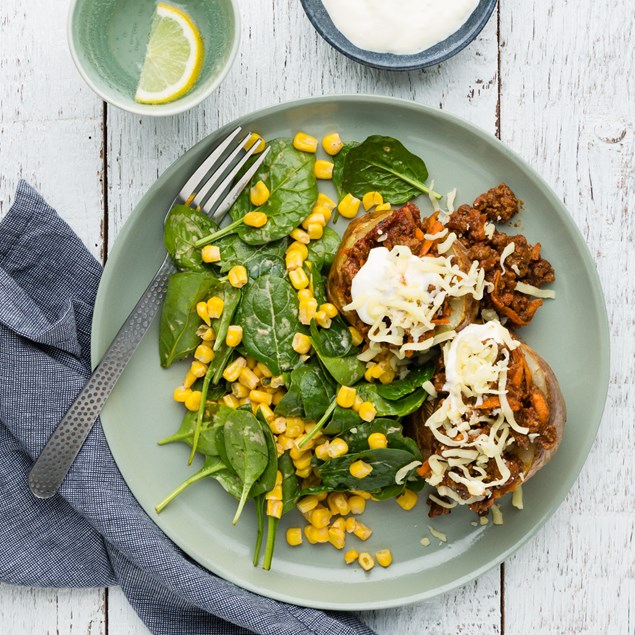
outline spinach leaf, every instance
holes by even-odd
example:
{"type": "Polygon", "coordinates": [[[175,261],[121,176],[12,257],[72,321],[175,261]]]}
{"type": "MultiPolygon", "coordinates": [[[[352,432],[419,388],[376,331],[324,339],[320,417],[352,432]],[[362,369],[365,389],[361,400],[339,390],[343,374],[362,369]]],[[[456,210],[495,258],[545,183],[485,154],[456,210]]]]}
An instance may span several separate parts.
{"type": "Polygon", "coordinates": [[[346,162],[346,158],[351,149],[361,145],[356,141],[352,141],[345,144],[338,154],[333,158],[334,166],[332,180],[333,184],[335,187],[338,197],[338,201],[342,199],[347,193],[343,188],[343,183],[344,167],[346,162]]]}
{"type": "Polygon", "coordinates": [[[254,280],[264,275],[270,274],[282,277],[286,274],[285,257],[285,252],[289,242],[286,237],[281,240],[261,245],[250,245],[242,241],[239,236],[232,234],[221,239],[215,243],[220,248],[221,254],[221,274],[229,271],[233,266],[242,265],[246,267],[250,278],[254,280]]]}
{"type": "Polygon", "coordinates": [[[385,418],[377,418],[368,423],[363,422],[351,428],[339,436],[347,443],[350,452],[355,453],[364,451],[368,449],[368,436],[374,433],[382,433],[387,437],[388,443],[388,448],[397,449],[401,449],[409,452],[414,456],[414,460],[422,460],[420,451],[416,443],[413,439],[404,436],[401,424],[394,420],[385,418]]]}
{"type": "MultiPolygon", "coordinates": [[[[269,142],[270,151],[264,162],[252,180],[252,184],[262,179],[270,190],[270,197],[264,205],[259,206],[257,210],[266,214],[269,220],[262,228],[254,228],[241,224],[236,227],[236,231],[243,241],[251,245],[258,245],[277,240],[286,236],[308,215],[318,193],[316,179],[313,173],[315,154],[301,152],[295,149],[291,139],[281,138],[269,142]]],[[[248,212],[256,209],[249,201],[249,188],[245,188],[230,211],[232,218],[237,221],[248,212]]]]}
{"type": "Polygon", "coordinates": [[[317,325],[313,319],[310,326],[311,337],[318,342],[321,355],[328,357],[345,357],[348,355],[352,355],[356,356],[359,352],[358,347],[353,348],[351,333],[347,325],[339,315],[332,319],[331,326],[327,329],[318,329],[317,325]]]}
{"type": "Polygon", "coordinates": [[[222,298],[224,302],[223,310],[220,318],[211,321],[216,337],[213,350],[217,353],[224,344],[229,326],[230,326],[240,301],[242,292],[228,283],[223,283],[223,285],[215,291],[215,295],[222,298]]]}
{"type": "Polygon", "coordinates": [[[299,355],[294,350],[292,344],[295,333],[302,329],[298,321],[298,301],[295,289],[285,280],[274,276],[268,275],[260,278],[247,287],[237,314],[237,322],[243,326],[243,346],[248,354],[263,363],[267,364],[275,376],[293,368],[299,363],[299,355]]]}
{"type": "Polygon", "coordinates": [[[197,240],[217,230],[218,226],[204,213],[184,205],[176,205],[171,210],[166,219],[164,230],[164,245],[178,268],[182,270],[187,269],[197,271],[207,270],[201,259],[201,247],[194,247],[197,240]]]}
{"type": "Polygon", "coordinates": [[[424,389],[420,388],[405,396],[400,399],[392,401],[384,398],[379,394],[378,390],[379,386],[375,384],[363,383],[356,386],[357,394],[362,400],[372,402],[377,411],[377,416],[381,417],[400,416],[405,416],[419,409],[428,395],[424,389]]]}
{"type": "Polygon", "coordinates": [[[173,362],[187,357],[192,354],[201,341],[196,332],[201,322],[196,310],[197,303],[207,298],[218,281],[215,275],[207,271],[197,272],[189,271],[177,273],[171,276],[163,303],[159,335],[160,339],[159,348],[161,365],[167,369],[173,362]]]}
{"type": "MultiPolygon", "coordinates": [[[[213,472],[210,476],[217,481],[226,492],[236,499],[240,499],[242,491],[242,484],[240,479],[227,465],[220,456],[211,456],[206,459],[205,465],[216,465],[221,466],[219,470],[213,472]]],[[[222,436],[222,428],[218,428],[220,431],[222,436]]]]}
{"type": "Polygon", "coordinates": [[[324,462],[316,467],[322,479],[322,485],[332,490],[342,489],[372,491],[396,484],[395,478],[399,469],[418,459],[410,452],[405,450],[385,448],[352,453],[324,462]],[[371,473],[363,479],[356,478],[350,474],[349,468],[356,460],[362,460],[373,468],[371,473]]]}
{"type": "Polygon", "coordinates": [[[290,385],[287,392],[281,400],[276,406],[274,410],[275,414],[286,417],[297,416],[302,416],[304,412],[304,407],[301,394],[297,388],[292,385],[290,385]]]}
{"type": "Polygon", "coordinates": [[[237,523],[250,492],[251,488],[267,467],[269,456],[267,442],[260,423],[252,413],[240,410],[235,410],[228,417],[223,428],[224,441],[228,462],[242,481],[242,492],[237,511],[233,520],[233,525],[237,523]]]}
{"type": "Polygon", "coordinates": [[[355,346],[342,356],[329,354],[336,351],[338,343],[337,337],[340,337],[339,343],[344,350],[347,340],[352,347],[352,340],[347,327],[348,338],[343,331],[337,331],[337,327],[333,334],[326,334],[331,329],[324,329],[318,330],[315,324],[311,324],[311,342],[321,363],[338,384],[351,386],[359,381],[364,375],[366,369],[365,364],[357,359],[358,350],[355,346]]]}
{"type": "Polygon", "coordinates": [[[319,271],[329,269],[339,248],[341,240],[340,236],[331,228],[326,226],[322,238],[315,240],[311,240],[307,246],[308,252],[308,260],[312,262],[319,271]]]}
{"type": "Polygon", "coordinates": [[[377,392],[382,398],[390,400],[397,400],[411,393],[422,386],[423,383],[431,379],[434,373],[434,368],[431,364],[423,367],[412,369],[403,379],[394,381],[389,384],[376,384],[377,392]]]}
{"type": "Polygon", "coordinates": [[[255,497],[268,492],[274,488],[276,482],[278,467],[278,456],[274,437],[260,409],[259,408],[257,416],[259,422],[266,441],[268,460],[267,466],[258,479],[254,484],[250,493],[250,497],[255,497]]]}
{"type": "Polygon", "coordinates": [[[385,200],[396,205],[403,204],[422,193],[429,193],[429,188],[424,184],[428,176],[428,171],[423,160],[410,152],[396,139],[384,136],[374,135],[369,137],[361,144],[349,150],[344,159],[344,166],[342,171],[341,186],[343,192],[349,192],[360,199],[368,191],[379,191],[385,200]]]}
{"type": "Polygon", "coordinates": [[[325,434],[334,436],[339,435],[356,426],[364,425],[364,423],[357,413],[351,408],[341,408],[340,406],[336,406],[331,419],[324,429],[325,434]]]}

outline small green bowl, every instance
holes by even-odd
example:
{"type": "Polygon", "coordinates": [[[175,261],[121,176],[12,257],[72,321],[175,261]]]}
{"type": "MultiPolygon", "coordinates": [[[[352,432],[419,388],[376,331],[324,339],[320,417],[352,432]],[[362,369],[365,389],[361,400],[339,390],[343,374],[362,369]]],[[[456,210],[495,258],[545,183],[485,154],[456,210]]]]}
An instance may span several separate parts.
{"type": "Polygon", "coordinates": [[[72,0],[68,20],[68,38],[71,54],[80,73],[89,86],[104,100],[124,110],[141,115],[162,116],[174,115],[194,107],[210,95],[226,76],[237,54],[240,36],[240,14],[236,0],[180,0],[174,4],[188,13],[199,27],[204,43],[205,58],[200,77],[191,91],[181,98],[166,104],[150,105],[137,103],[134,98],[145,55],[153,14],[158,0],[72,0]]]}

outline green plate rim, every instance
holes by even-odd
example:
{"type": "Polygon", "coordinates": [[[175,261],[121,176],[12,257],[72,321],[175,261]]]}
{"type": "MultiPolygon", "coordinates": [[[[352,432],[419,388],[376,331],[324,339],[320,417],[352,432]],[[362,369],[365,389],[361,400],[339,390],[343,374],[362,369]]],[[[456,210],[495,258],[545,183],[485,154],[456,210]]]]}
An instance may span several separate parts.
{"type": "MultiPolygon", "coordinates": [[[[113,264],[117,259],[129,234],[134,231],[139,218],[136,212],[143,207],[160,183],[171,177],[178,164],[201,144],[210,142],[210,138],[219,138],[237,126],[245,124],[253,119],[268,116],[294,108],[326,103],[368,102],[408,109],[446,121],[487,143],[498,147],[541,191],[553,206],[559,210],[561,219],[583,257],[581,263],[591,283],[590,293],[594,307],[598,308],[599,341],[601,357],[598,361],[598,376],[601,380],[600,399],[593,404],[588,421],[592,429],[587,441],[567,473],[565,488],[523,536],[486,564],[454,579],[449,583],[424,591],[414,592],[406,597],[371,603],[342,601],[336,605],[318,600],[302,601],[288,594],[270,591],[223,573],[223,577],[250,591],[278,600],[312,608],[332,610],[370,610],[400,607],[426,600],[464,585],[489,571],[513,554],[530,540],[562,504],[578,477],[593,445],[600,426],[607,398],[610,378],[610,331],[607,311],[600,279],[587,244],[569,212],[546,181],[526,161],[491,134],[455,115],[405,99],[365,94],[353,95],[342,94],[313,97],[286,102],[249,113],[234,120],[207,136],[175,161],[158,179],[139,202],[120,231],[107,260],[97,294],[92,325],[93,333],[101,332],[107,308],[104,299],[106,287],[111,283],[113,264]]],[[[91,358],[94,367],[105,351],[94,336],[91,340],[91,358]]],[[[198,563],[197,555],[188,551],[181,541],[165,534],[198,563]]],[[[103,428],[107,441],[109,427],[107,423],[103,428]]],[[[160,527],[155,518],[150,517],[160,527]]]]}

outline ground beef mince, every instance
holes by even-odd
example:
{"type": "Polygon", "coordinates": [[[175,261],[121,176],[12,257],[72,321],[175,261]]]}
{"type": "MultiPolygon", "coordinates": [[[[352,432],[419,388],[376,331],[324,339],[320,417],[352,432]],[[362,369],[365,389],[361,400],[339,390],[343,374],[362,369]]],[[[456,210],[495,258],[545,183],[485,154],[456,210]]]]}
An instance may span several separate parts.
{"type": "Polygon", "coordinates": [[[512,236],[494,229],[493,234],[486,231],[486,224],[495,220],[508,221],[519,211],[519,202],[507,185],[501,184],[477,198],[472,205],[462,205],[451,215],[446,225],[450,231],[455,233],[467,249],[469,258],[478,262],[485,272],[485,279],[491,284],[481,304],[482,309],[492,309],[515,326],[522,326],[528,324],[542,303],[541,299],[526,295],[514,290],[518,281],[537,287],[553,282],[555,278],[554,270],[548,261],[542,258],[540,244],[532,245],[520,234],[512,236]],[[513,241],[515,250],[504,260],[505,270],[501,267],[500,259],[505,248],[513,241]]]}
{"type": "Polygon", "coordinates": [[[396,245],[406,245],[414,254],[418,254],[421,247],[424,234],[421,222],[419,209],[411,203],[407,203],[382,220],[365,235],[356,242],[350,249],[346,250],[347,257],[342,272],[345,283],[344,290],[346,303],[351,303],[351,287],[353,278],[367,261],[370,250],[376,247],[386,247],[389,251],[396,245]]]}

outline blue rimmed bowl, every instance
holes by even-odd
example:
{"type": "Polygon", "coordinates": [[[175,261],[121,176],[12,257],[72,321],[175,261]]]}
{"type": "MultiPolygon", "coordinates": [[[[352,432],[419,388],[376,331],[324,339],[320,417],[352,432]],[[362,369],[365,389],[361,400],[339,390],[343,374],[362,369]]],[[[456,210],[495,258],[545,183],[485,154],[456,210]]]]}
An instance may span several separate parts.
{"type": "Polygon", "coordinates": [[[336,27],[323,4],[322,0],[300,0],[305,12],[310,21],[321,37],[337,50],[356,62],[378,69],[397,71],[407,71],[420,69],[441,63],[458,53],[474,40],[482,30],[491,16],[496,5],[496,0],[481,0],[472,14],[462,27],[443,41],[419,53],[408,55],[400,55],[389,53],[379,53],[359,48],[349,41],[336,27]]]}

